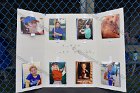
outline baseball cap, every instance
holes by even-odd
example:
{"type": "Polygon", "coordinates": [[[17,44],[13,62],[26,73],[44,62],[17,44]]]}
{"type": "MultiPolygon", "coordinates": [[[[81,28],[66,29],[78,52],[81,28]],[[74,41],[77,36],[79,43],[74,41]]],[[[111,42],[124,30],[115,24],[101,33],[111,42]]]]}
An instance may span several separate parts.
{"type": "Polygon", "coordinates": [[[56,62],[51,63],[52,67],[54,65],[58,65],[58,63],[56,62]]]}
{"type": "Polygon", "coordinates": [[[33,21],[39,22],[38,19],[37,21],[35,17],[28,16],[23,19],[23,23],[26,24],[33,21]]]}

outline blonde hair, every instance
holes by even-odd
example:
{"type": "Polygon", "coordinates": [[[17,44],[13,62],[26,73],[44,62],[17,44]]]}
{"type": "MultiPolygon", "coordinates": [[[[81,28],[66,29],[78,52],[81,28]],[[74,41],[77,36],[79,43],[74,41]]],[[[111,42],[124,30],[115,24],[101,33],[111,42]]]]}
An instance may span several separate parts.
{"type": "Polygon", "coordinates": [[[37,71],[37,67],[34,65],[32,65],[29,69],[30,72],[32,68],[35,68],[37,71]]]}

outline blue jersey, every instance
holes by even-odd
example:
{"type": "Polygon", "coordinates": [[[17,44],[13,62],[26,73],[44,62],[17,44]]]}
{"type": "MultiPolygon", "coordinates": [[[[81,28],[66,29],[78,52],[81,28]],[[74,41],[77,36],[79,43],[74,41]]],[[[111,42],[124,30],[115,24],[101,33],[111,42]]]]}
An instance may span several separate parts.
{"type": "Polygon", "coordinates": [[[108,80],[109,87],[110,86],[112,86],[113,82],[113,78],[110,71],[108,71],[108,76],[107,74],[108,80]]]}
{"type": "Polygon", "coordinates": [[[118,66],[114,65],[112,67],[111,73],[110,71],[111,75],[116,75],[117,71],[117,67],[118,66]]]}
{"type": "Polygon", "coordinates": [[[61,36],[56,35],[54,38],[54,39],[58,39],[61,40],[64,33],[63,29],[60,27],[59,28],[55,28],[55,30],[53,27],[52,32],[53,33],[55,32],[61,34],[63,35],[61,36]]]}
{"type": "Polygon", "coordinates": [[[35,79],[32,74],[29,74],[26,79],[30,81],[30,87],[35,86],[36,86],[39,80],[41,80],[39,73],[35,79]]]}

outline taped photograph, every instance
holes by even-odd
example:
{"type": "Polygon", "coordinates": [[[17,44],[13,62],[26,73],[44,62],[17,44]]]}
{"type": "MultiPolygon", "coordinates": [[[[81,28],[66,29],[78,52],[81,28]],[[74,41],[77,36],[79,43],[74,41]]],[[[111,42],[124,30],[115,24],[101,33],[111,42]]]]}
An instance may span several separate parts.
{"type": "Polygon", "coordinates": [[[93,81],[92,74],[93,76],[92,71],[92,63],[88,61],[81,62],[77,61],[76,62],[76,84],[92,84],[93,82],[93,81]]]}
{"type": "Polygon", "coordinates": [[[101,29],[101,34],[103,39],[112,38],[120,38],[120,19],[119,14],[115,14],[113,15],[105,16],[102,18],[101,29]]]}
{"type": "Polygon", "coordinates": [[[101,69],[101,83],[104,85],[113,86],[117,87],[121,87],[120,74],[120,63],[118,62],[106,63],[108,62],[102,62],[101,69]]]}
{"type": "Polygon", "coordinates": [[[22,64],[22,88],[27,88],[41,85],[42,81],[40,80],[42,80],[40,70],[39,71],[40,67],[40,62],[35,62],[37,63],[29,64],[22,64]]]}
{"type": "Polygon", "coordinates": [[[49,70],[50,74],[50,84],[66,84],[66,73],[67,75],[66,70],[66,63],[64,62],[50,62],[49,66],[50,68],[50,72],[49,70]]]}
{"type": "Polygon", "coordinates": [[[49,22],[49,40],[66,40],[66,19],[62,18],[57,18],[59,19],[50,19],[49,22]]]}
{"type": "Polygon", "coordinates": [[[84,39],[88,39],[86,40],[93,39],[93,28],[92,30],[93,25],[92,27],[93,19],[82,18],[80,19],[76,19],[77,33],[77,38],[78,40],[82,39],[80,40],[84,39]]]}
{"type": "Polygon", "coordinates": [[[38,17],[40,16],[36,16],[33,14],[28,14],[30,15],[20,17],[21,28],[21,32],[24,34],[28,34],[43,35],[44,33],[44,21],[43,20],[45,19],[38,17]]]}

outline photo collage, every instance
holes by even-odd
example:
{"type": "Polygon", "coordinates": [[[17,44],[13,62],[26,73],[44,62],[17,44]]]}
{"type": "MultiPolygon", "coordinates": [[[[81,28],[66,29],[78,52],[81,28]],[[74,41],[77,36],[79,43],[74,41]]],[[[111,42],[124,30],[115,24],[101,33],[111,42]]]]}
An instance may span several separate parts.
{"type": "MultiPolygon", "coordinates": [[[[120,14],[114,14],[112,15],[106,16],[102,18],[101,27],[101,34],[103,39],[110,38],[119,38],[120,36],[120,25],[119,20],[120,22],[119,15],[120,14]]],[[[45,28],[43,23],[43,18],[36,18],[32,16],[28,16],[24,17],[20,17],[21,23],[21,32],[24,34],[31,34],[40,35],[44,35],[44,28],[45,28]]],[[[53,19],[49,19],[49,40],[66,40],[66,19],[64,18],[55,18],[53,19]]],[[[76,21],[77,35],[77,40],[81,40],[85,39],[88,40],[92,40],[93,38],[93,32],[94,34],[93,27],[93,19],[89,18],[84,18],[78,19],[77,17],[76,21]]]]}
{"type": "Polygon", "coordinates": [[[26,57],[29,63],[19,62],[17,61],[22,61],[17,58],[16,66],[20,66],[23,68],[21,69],[18,67],[17,73],[21,73],[17,76],[17,80],[21,81],[23,82],[17,82],[18,87],[17,91],[24,91],[32,89],[36,89],[38,87],[87,87],[99,87],[114,90],[125,91],[125,85],[126,81],[121,78],[125,73],[125,69],[124,71],[125,65],[123,52],[124,50],[124,39],[122,34],[123,26],[121,21],[122,19],[122,9],[113,12],[112,14],[106,13],[104,15],[100,14],[100,19],[94,18],[87,14],[81,15],[83,14],[76,14],[72,15],[65,14],[64,16],[60,14],[50,14],[44,15],[36,13],[32,14],[32,12],[25,10],[19,9],[19,12],[24,14],[18,16],[18,21],[17,36],[17,55],[19,55],[25,59],[26,57]],[[34,57],[34,61],[30,63],[29,57],[34,57]],[[112,60],[106,61],[111,55],[112,60]],[[56,60],[57,56],[58,57],[63,60],[56,60]],[[84,40],[87,43],[83,43],[84,40]],[[120,49],[116,48],[120,46],[120,49]],[[59,41],[59,43],[55,43],[59,41]],[[87,51],[89,52],[82,52],[87,51]]]}

